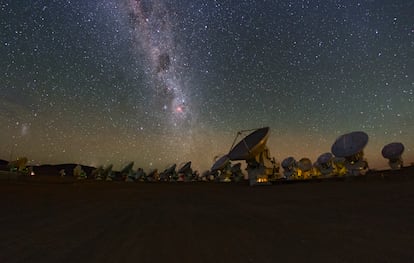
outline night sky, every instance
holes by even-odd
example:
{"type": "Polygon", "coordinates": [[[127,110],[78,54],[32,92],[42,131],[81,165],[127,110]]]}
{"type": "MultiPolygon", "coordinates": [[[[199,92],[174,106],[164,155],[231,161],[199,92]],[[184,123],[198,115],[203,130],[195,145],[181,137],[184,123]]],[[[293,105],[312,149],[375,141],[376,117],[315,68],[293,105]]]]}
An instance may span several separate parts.
{"type": "Polygon", "coordinates": [[[270,126],[271,133],[268,143],[271,153],[279,162],[290,155],[298,159],[307,157],[314,161],[322,153],[329,151],[336,138],[345,133],[358,130],[364,131],[370,136],[365,155],[371,168],[387,168],[387,161],[381,155],[382,146],[400,140],[405,146],[404,158],[406,165],[414,161],[414,2],[405,0],[325,1],[229,0],[224,1],[204,0],[54,0],[44,1],[22,0],[1,0],[0,8],[0,159],[7,159],[27,156],[32,164],[77,163],[97,166],[113,163],[116,169],[130,161],[135,161],[135,167],[163,169],[170,164],[192,161],[194,169],[205,170],[210,168],[216,155],[227,153],[238,131],[270,126]]]}

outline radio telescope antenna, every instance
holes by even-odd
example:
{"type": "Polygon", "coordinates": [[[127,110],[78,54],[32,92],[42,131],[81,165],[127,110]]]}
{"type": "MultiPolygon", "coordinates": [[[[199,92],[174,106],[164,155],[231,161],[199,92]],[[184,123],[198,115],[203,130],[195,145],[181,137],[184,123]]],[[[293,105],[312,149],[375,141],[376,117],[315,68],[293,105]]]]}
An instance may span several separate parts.
{"type": "Polygon", "coordinates": [[[301,158],[297,164],[299,179],[309,179],[313,177],[311,176],[314,176],[313,170],[313,166],[312,161],[308,158],[301,158]]]}
{"type": "Polygon", "coordinates": [[[163,181],[167,181],[176,180],[177,175],[176,170],[177,165],[175,163],[171,165],[168,165],[166,169],[160,174],[160,180],[163,181]]]}
{"type": "Polygon", "coordinates": [[[192,171],[191,164],[191,160],[180,167],[177,172],[180,175],[184,176],[183,179],[185,181],[191,181],[192,179],[193,169],[192,171]]]}
{"type": "Polygon", "coordinates": [[[382,156],[387,159],[389,159],[389,165],[393,170],[400,169],[403,167],[403,161],[401,156],[405,149],[403,144],[399,142],[396,142],[385,145],[382,150],[382,156]]]}
{"type": "Polygon", "coordinates": [[[363,148],[367,145],[368,141],[368,136],[365,132],[359,131],[349,133],[345,134],[337,138],[335,142],[331,148],[332,153],[337,157],[345,157],[345,165],[348,171],[348,175],[361,175],[365,174],[368,170],[368,165],[367,161],[363,157],[363,148]]]}
{"type": "Polygon", "coordinates": [[[316,162],[316,166],[322,176],[327,177],[332,176],[333,174],[334,167],[333,166],[333,161],[334,157],[333,157],[332,153],[328,152],[321,154],[318,158],[316,162]]]}
{"type": "Polygon", "coordinates": [[[261,129],[259,128],[255,129],[250,129],[238,131],[232,144],[229,151],[230,152],[233,148],[239,136],[240,136],[244,133],[254,131],[261,129]]]}
{"type": "Polygon", "coordinates": [[[218,170],[222,170],[230,161],[230,160],[227,154],[220,157],[221,158],[216,159],[215,163],[213,165],[210,170],[213,172],[218,170]]]}
{"type": "Polygon", "coordinates": [[[269,184],[269,177],[274,177],[279,168],[274,159],[270,157],[269,149],[265,146],[270,134],[270,127],[258,128],[260,129],[239,131],[228,154],[228,158],[232,161],[242,160],[246,161],[249,180],[250,185],[269,184]],[[237,137],[247,131],[253,131],[236,144],[237,137]]]}
{"type": "Polygon", "coordinates": [[[282,161],[281,166],[282,166],[284,170],[283,177],[289,180],[290,179],[296,179],[297,175],[297,163],[294,157],[291,156],[286,158],[282,161]]]}

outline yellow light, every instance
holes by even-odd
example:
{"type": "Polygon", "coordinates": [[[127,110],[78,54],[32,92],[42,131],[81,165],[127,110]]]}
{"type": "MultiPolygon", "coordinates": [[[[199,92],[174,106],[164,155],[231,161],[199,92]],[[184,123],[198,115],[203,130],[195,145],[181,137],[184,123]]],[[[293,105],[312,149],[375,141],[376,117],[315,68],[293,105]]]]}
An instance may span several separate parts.
{"type": "Polygon", "coordinates": [[[260,183],[268,182],[268,179],[266,178],[257,178],[257,182],[260,183]]]}

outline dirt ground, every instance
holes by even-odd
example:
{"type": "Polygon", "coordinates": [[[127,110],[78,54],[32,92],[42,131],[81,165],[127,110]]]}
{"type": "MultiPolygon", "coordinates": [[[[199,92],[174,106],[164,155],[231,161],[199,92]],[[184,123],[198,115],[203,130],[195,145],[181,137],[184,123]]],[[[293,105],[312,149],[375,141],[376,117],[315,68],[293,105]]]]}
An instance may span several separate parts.
{"type": "Polygon", "coordinates": [[[57,178],[53,180],[9,181],[0,181],[0,262],[414,262],[414,180],[390,180],[326,182],[276,185],[264,187],[250,187],[246,185],[207,183],[170,183],[80,182],[61,181],[57,178]]]}

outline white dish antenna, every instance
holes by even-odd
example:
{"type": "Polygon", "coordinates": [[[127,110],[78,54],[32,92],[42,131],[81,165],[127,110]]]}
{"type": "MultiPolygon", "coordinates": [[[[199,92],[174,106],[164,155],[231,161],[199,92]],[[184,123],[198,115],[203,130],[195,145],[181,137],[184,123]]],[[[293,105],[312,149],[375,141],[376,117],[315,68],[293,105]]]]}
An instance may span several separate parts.
{"type": "Polygon", "coordinates": [[[298,168],[302,170],[303,171],[309,171],[311,170],[313,166],[312,161],[308,158],[303,158],[299,160],[298,164],[298,168]]]}
{"type": "Polygon", "coordinates": [[[178,173],[186,173],[190,171],[191,171],[191,161],[188,162],[181,166],[181,167],[178,171],[178,173]]]}
{"type": "Polygon", "coordinates": [[[230,160],[228,155],[226,154],[217,159],[216,161],[211,168],[212,173],[213,172],[218,170],[222,170],[227,164],[230,160]]]}
{"type": "Polygon", "coordinates": [[[129,163],[122,169],[120,173],[122,174],[131,172],[134,164],[134,162],[131,162],[129,163]]]}
{"type": "Polygon", "coordinates": [[[395,143],[391,143],[384,146],[382,150],[382,156],[387,159],[399,159],[404,151],[404,149],[405,149],[403,144],[399,142],[393,142],[395,143]]]}
{"type": "Polygon", "coordinates": [[[153,178],[158,175],[158,169],[154,168],[156,169],[152,169],[148,174],[147,177],[152,178],[153,178]]]}
{"type": "Polygon", "coordinates": [[[317,163],[322,165],[325,164],[329,163],[331,160],[332,162],[333,156],[330,152],[327,152],[323,154],[318,157],[317,162],[317,163]]]}
{"type": "Polygon", "coordinates": [[[276,178],[278,175],[279,166],[276,162],[275,159],[270,156],[270,152],[266,145],[270,132],[270,127],[259,128],[259,129],[239,131],[228,154],[228,158],[232,161],[238,161],[242,160],[246,161],[249,181],[250,185],[265,184],[270,184],[269,180],[276,178]],[[245,132],[252,132],[242,139],[236,144],[235,143],[239,135],[245,132]]]}
{"type": "Polygon", "coordinates": [[[295,157],[288,157],[286,158],[282,161],[281,165],[285,170],[290,168],[291,167],[295,165],[296,161],[294,158],[295,157]]]}
{"type": "Polygon", "coordinates": [[[387,159],[389,159],[389,165],[393,170],[397,169],[401,169],[403,166],[403,161],[401,156],[404,151],[404,146],[403,144],[398,142],[394,142],[384,146],[382,150],[382,156],[387,159]]]}
{"type": "Polygon", "coordinates": [[[174,173],[176,168],[176,164],[172,164],[174,165],[171,165],[165,169],[163,173],[165,174],[169,174],[174,173]]]}
{"type": "Polygon", "coordinates": [[[351,176],[355,176],[364,175],[369,171],[368,163],[363,157],[363,148],[367,145],[368,141],[368,135],[364,132],[360,131],[356,131],[340,136],[334,143],[331,148],[332,153],[337,157],[342,157],[346,159],[344,164],[347,170],[346,175],[351,176]]]}
{"type": "Polygon", "coordinates": [[[331,152],[327,152],[322,154],[318,157],[318,158],[314,166],[317,170],[316,174],[318,177],[318,172],[319,172],[321,176],[326,177],[333,176],[334,174],[334,157],[331,152]]]}
{"type": "Polygon", "coordinates": [[[113,165],[111,164],[105,168],[103,172],[104,175],[105,173],[105,175],[112,172],[113,165]]]}
{"type": "Polygon", "coordinates": [[[253,159],[259,154],[265,150],[270,131],[270,127],[265,127],[256,130],[248,135],[244,138],[236,145],[231,149],[228,155],[229,159],[233,161],[238,160],[248,160],[253,159]]]}
{"type": "Polygon", "coordinates": [[[359,131],[355,131],[357,132],[353,132],[346,134],[345,134],[336,139],[335,143],[332,145],[331,150],[334,155],[338,157],[349,157],[361,152],[368,142],[368,136],[365,132],[359,131]]]}

